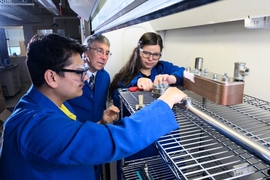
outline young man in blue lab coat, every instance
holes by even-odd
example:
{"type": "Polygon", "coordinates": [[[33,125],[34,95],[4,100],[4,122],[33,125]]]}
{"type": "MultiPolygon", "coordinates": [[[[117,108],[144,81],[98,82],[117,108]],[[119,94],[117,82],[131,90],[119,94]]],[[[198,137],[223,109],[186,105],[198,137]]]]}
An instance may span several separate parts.
{"type": "Polygon", "coordinates": [[[40,36],[37,35],[32,38],[27,48],[27,66],[33,84],[25,95],[20,99],[13,112],[4,124],[1,148],[0,171],[0,180],[21,179],[19,180],[40,179],[91,180],[95,179],[94,165],[107,163],[118,160],[131,155],[148,146],[162,136],[173,130],[180,128],[171,109],[174,104],[180,102],[186,95],[177,88],[169,87],[159,99],[141,109],[132,115],[124,118],[116,125],[102,123],[115,119],[119,110],[113,106],[105,110],[102,119],[98,124],[90,121],[83,123],[79,121],[66,101],[82,95],[82,89],[88,77],[86,73],[88,67],[85,67],[81,58],[84,48],[75,40],[54,34],[40,36]]]}
{"type": "Polygon", "coordinates": [[[82,122],[90,121],[97,122],[101,120],[103,112],[106,108],[106,103],[108,90],[110,82],[110,77],[108,73],[104,68],[108,60],[111,55],[110,48],[110,43],[108,39],[103,35],[92,35],[85,39],[84,44],[87,48],[83,55],[84,55],[85,63],[88,63],[89,69],[87,72],[89,79],[84,83],[86,84],[83,88],[83,95],[77,98],[72,99],[68,101],[74,110],[78,118],[82,122]],[[91,80],[93,79],[93,85],[91,80]]]}

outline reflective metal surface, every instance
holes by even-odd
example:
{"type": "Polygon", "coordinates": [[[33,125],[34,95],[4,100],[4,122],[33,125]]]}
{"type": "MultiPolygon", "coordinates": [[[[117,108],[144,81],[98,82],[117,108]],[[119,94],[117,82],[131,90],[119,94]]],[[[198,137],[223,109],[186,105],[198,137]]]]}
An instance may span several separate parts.
{"type": "Polygon", "coordinates": [[[186,100],[186,104],[181,106],[187,110],[193,113],[209,124],[217,130],[224,134],[228,137],[242,146],[243,146],[256,155],[263,159],[269,164],[270,164],[270,152],[267,148],[246,136],[242,134],[233,128],[207,114],[203,112],[203,111],[196,108],[192,105],[191,99],[187,99],[189,100],[186,100]]]}
{"type": "Polygon", "coordinates": [[[167,83],[161,83],[159,84],[154,84],[153,90],[152,91],[152,95],[154,98],[158,98],[159,97],[166,91],[169,86],[167,83]]]}

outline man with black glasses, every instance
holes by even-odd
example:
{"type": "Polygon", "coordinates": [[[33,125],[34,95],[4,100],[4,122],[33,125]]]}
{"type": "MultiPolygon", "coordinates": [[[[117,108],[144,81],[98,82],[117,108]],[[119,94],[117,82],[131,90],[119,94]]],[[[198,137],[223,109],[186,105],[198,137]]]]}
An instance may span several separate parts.
{"type": "MultiPolygon", "coordinates": [[[[171,131],[180,128],[171,109],[174,104],[179,102],[186,96],[183,92],[176,88],[168,88],[162,96],[158,99],[140,110],[129,117],[125,117],[116,125],[95,123],[88,121],[84,123],[80,122],[66,101],[82,95],[82,89],[88,77],[85,72],[85,67],[81,55],[85,50],[77,41],[54,34],[42,36],[37,35],[32,38],[27,48],[27,57],[26,61],[29,73],[33,84],[25,95],[19,101],[11,115],[4,124],[2,142],[0,164],[0,180],[33,179],[40,179],[91,180],[95,179],[94,165],[107,163],[118,160],[131,155],[144,148],[171,131]]],[[[104,111],[102,120],[108,121],[117,117],[118,109],[110,108],[104,111]]]]}

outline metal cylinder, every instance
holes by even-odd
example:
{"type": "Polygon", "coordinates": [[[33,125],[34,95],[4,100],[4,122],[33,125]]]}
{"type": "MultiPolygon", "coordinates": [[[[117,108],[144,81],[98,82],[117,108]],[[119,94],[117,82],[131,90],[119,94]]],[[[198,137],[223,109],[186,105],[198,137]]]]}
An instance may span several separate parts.
{"type": "Polygon", "coordinates": [[[199,57],[198,57],[196,58],[195,59],[195,69],[200,70],[198,71],[202,71],[203,67],[203,58],[199,57]]]}
{"type": "Polygon", "coordinates": [[[156,98],[160,97],[167,89],[169,86],[170,85],[166,83],[162,83],[160,84],[154,84],[154,86],[152,92],[152,96],[156,98]]]}
{"type": "Polygon", "coordinates": [[[185,70],[185,71],[190,73],[191,72],[191,68],[189,67],[188,66],[185,70]]]}
{"type": "Polygon", "coordinates": [[[244,81],[244,76],[247,76],[248,75],[250,71],[249,68],[247,68],[245,67],[246,63],[242,62],[237,62],[235,63],[234,72],[234,80],[237,81],[244,81]]]}
{"type": "Polygon", "coordinates": [[[246,136],[243,135],[237,131],[231,128],[225,124],[201,111],[198,109],[192,106],[191,100],[188,97],[183,104],[181,106],[185,108],[189,111],[193,113],[212,126],[217,130],[229,138],[233,140],[242,146],[248,149],[251,153],[255,154],[263,159],[268,163],[270,163],[270,150],[256,142],[252,140],[246,136]]]}
{"type": "Polygon", "coordinates": [[[230,78],[228,77],[227,73],[225,73],[222,78],[222,81],[226,83],[230,82],[230,78]]]}

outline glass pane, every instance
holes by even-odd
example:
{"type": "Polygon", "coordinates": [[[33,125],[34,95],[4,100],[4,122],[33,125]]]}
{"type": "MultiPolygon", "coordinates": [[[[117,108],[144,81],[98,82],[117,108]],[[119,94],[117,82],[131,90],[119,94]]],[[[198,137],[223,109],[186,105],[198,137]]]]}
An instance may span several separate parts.
{"type": "Polygon", "coordinates": [[[57,34],[64,36],[65,36],[65,29],[57,29],[57,34]]]}
{"type": "Polygon", "coordinates": [[[52,34],[53,32],[53,30],[51,29],[39,29],[41,30],[37,30],[37,34],[40,35],[52,34]]]}
{"type": "Polygon", "coordinates": [[[21,54],[21,52],[20,47],[12,47],[8,48],[10,49],[10,54],[9,55],[17,56],[21,54]]]}
{"type": "Polygon", "coordinates": [[[23,29],[6,29],[6,34],[9,40],[9,45],[12,46],[19,46],[19,41],[24,41],[23,29]]]}
{"type": "Polygon", "coordinates": [[[9,56],[15,55],[19,55],[21,54],[20,43],[18,42],[24,42],[24,37],[23,28],[20,26],[7,26],[5,27],[4,27],[7,40],[7,44],[8,52],[9,56]]]}

